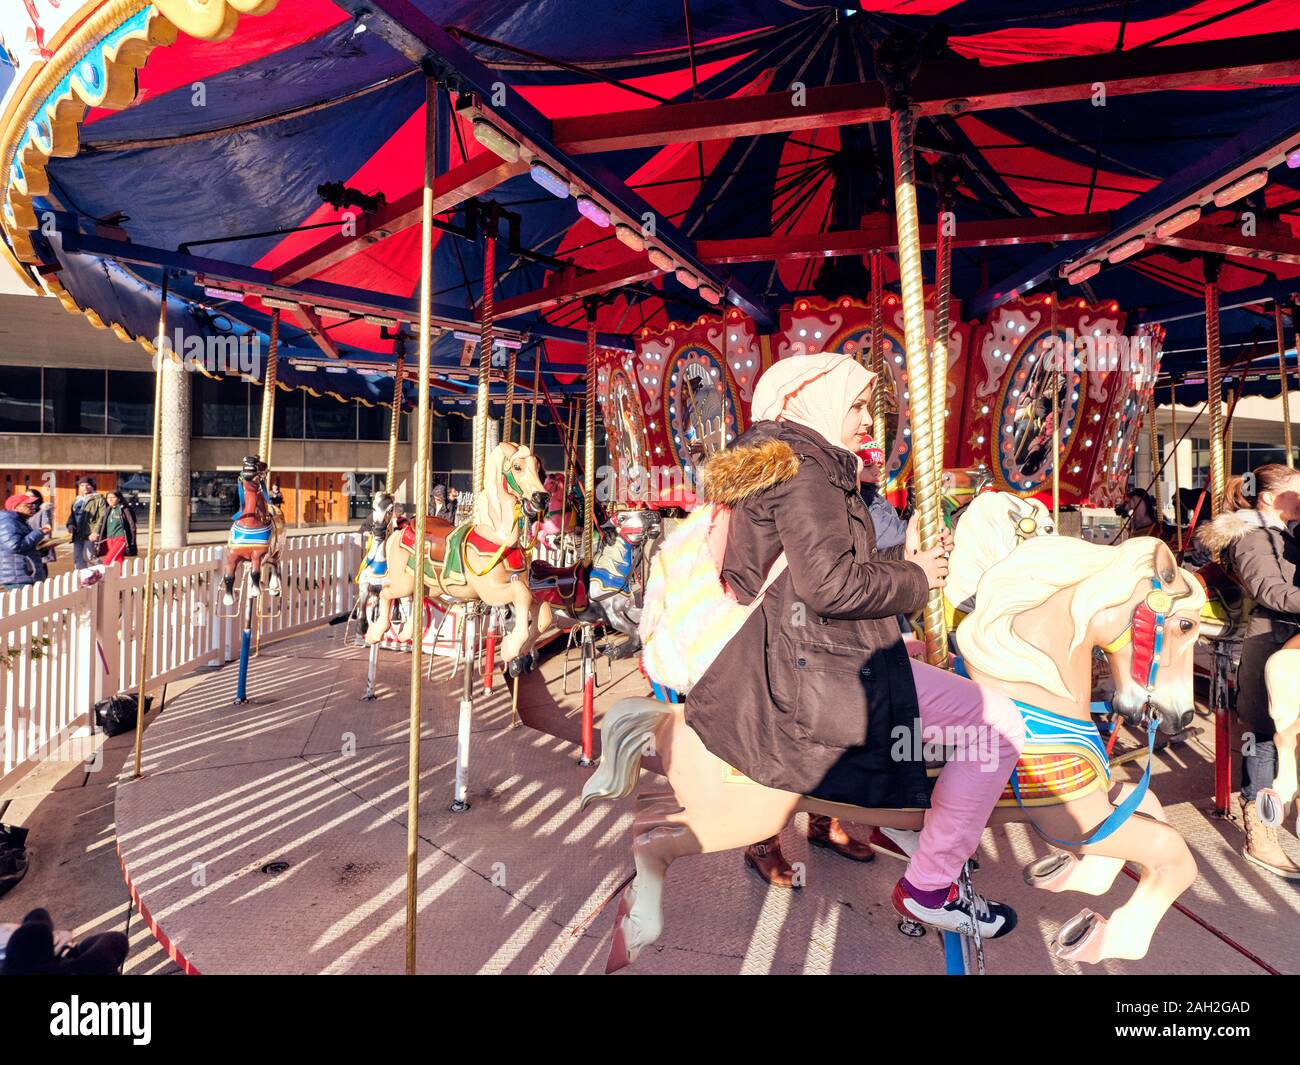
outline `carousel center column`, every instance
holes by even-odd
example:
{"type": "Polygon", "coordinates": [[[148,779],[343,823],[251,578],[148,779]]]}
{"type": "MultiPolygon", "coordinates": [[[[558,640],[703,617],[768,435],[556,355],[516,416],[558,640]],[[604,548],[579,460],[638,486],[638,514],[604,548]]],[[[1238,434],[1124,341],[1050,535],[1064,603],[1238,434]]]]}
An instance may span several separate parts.
{"type": "Polygon", "coordinates": [[[191,391],[189,376],[181,358],[165,360],[162,375],[161,431],[159,487],[160,509],[160,547],[164,549],[182,547],[187,544],[190,503],[191,391]]]}

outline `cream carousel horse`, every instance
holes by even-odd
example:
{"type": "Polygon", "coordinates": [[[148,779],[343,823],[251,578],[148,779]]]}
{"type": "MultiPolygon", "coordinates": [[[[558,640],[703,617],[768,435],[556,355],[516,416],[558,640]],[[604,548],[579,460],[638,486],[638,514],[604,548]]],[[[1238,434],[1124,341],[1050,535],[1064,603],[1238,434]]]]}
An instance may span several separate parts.
{"type": "Polygon", "coordinates": [[[988,568],[1007,557],[1017,545],[1032,537],[1054,535],[1056,531],[1050,510],[1036,499],[1024,498],[1005,492],[988,492],[974,496],[963,508],[953,530],[954,545],[950,561],[950,569],[944,591],[951,630],[974,608],[977,584],[988,568]]]}
{"type": "Polygon", "coordinates": [[[386,554],[386,542],[394,527],[394,519],[397,509],[393,495],[385,491],[377,492],[372,501],[372,512],[368,525],[366,549],[354,583],[358,586],[357,601],[350,618],[360,622],[362,629],[372,621],[378,608],[379,594],[388,574],[386,554]]]}
{"type": "MultiPolygon", "coordinates": [[[[1041,889],[1104,895],[1127,861],[1143,869],[1135,894],[1108,919],[1086,909],[1061,927],[1054,951],[1063,959],[1081,962],[1143,957],[1161,916],[1196,877],[1196,865],[1183,839],[1165,820],[1158,800],[1144,787],[1111,782],[1105,749],[1089,717],[1093,647],[1103,648],[1115,681],[1117,702],[1180,715],[1193,707],[1192,668],[1204,591],[1189,572],[1179,568],[1166,544],[1140,537],[1113,548],[1060,537],[1034,537],[1020,544],[981,579],[975,609],[957,634],[966,669],[978,682],[1001,689],[1021,703],[1030,739],[991,824],[1030,821],[1040,833],[1064,847],[1025,869],[1026,882],[1041,889]]],[[[643,753],[654,750],[672,789],[642,795],[633,827],[636,879],[622,895],[607,972],[626,964],[661,935],[664,878],[671,861],[684,855],[736,849],[777,834],[798,809],[863,824],[916,831],[923,825],[921,809],[863,809],[769,788],[745,779],[708,751],[684,719],[683,705],[629,697],[611,707],[602,724],[603,761],[583,789],[583,805],[597,798],[620,799],[634,790],[643,753]]]]}
{"type": "MultiPolygon", "coordinates": [[[[524,532],[544,511],[549,499],[538,476],[539,462],[527,447],[502,441],[487,458],[483,490],[475,494],[472,521],[457,526],[438,518],[426,519],[426,559],[423,586],[429,594],[463,602],[479,601],[489,606],[512,606],[515,623],[502,642],[502,654],[513,677],[531,668],[530,654],[537,639],[551,624],[550,606],[533,600],[526,577],[524,532]]],[[[416,587],[414,571],[414,527],[409,526],[388,536],[385,547],[389,579],[379,592],[379,609],[366,634],[366,643],[379,643],[390,626],[391,600],[412,597],[416,587]]],[[[412,639],[416,611],[411,610],[400,639],[412,639]]]]}
{"type": "Polygon", "coordinates": [[[1265,678],[1269,701],[1269,711],[1275,726],[1274,742],[1277,749],[1278,764],[1273,788],[1269,789],[1279,803],[1279,814],[1283,821],[1293,806],[1296,817],[1295,830],[1300,836],[1300,802],[1298,798],[1297,749],[1300,745],[1300,636],[1295,636],[1268,658],[1265,668],[1265,678]]]}

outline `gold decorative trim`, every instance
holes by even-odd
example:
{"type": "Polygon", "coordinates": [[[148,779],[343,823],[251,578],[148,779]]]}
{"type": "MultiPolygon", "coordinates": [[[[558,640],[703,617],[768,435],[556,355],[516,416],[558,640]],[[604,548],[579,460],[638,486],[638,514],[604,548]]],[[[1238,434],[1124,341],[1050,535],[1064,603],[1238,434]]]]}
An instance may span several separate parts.
{"type": "MultiPolygon", "coordinates": [[[[96,11],[90,2],[81,10],[88,12],[70,33],[65,31],[51,43],[56,52],[49,60],[25,73],[0,123],[0,220],[13,248],[3,247],[3,258],[35,292],[41,289],[21,263],[39,263],[30,234],[38,225],[31,199],[48,194],[47,164],[51,158],[76,156],[79,151],[79,130],[88,108],[124,109],[132,103],[137,93],[137,73],[155,48],[174,45],[180,31],[203,40],[222,40],[232,35],[241,14],[260,16],[273,11],[279,0],[156,0],[151,8],[148,0],[104,0],[96,11]],[[96,86],[77,76],[69,77],[66,89],[56,101],[49,99],[66,76],[107,36],[150,6],[143,28],[105,50],[103,84],[96,86]],[[13,167],[20,141],[34,119],[44,110],[50,117],[46,130],[34,131],[19,160],[24,175],[15,181],[13,167]]],[[[138,343],[151,357],[157,349],[151,337],[135,337],[119,322],[106,322],[92,309],[82,308],[54,275],[44,278],[45,286],[69,313],[84,314],[94,327],[111,329],[121,340],[138,343]]]]}

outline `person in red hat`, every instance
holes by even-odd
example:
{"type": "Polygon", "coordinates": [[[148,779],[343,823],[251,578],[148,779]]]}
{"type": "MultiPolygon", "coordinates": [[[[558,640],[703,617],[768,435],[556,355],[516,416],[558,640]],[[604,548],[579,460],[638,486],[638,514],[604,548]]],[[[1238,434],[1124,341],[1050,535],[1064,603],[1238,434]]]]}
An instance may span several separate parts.
{"type": "Polygon", "coordinates": [[[37,512],[38,498],[30,493],[20,492],[9,496],[0,515],[0,591],[7,591],[44,580],[47,574],[46,566],[37,547],[43,538],[43,532],[31,527],[28,520],[37,512]]]}
{"type": "Polygon", "coordinates": [[[862,466],[859,476],[860,493],[873,523],[878,551],[904,544],[907,526],[881,489],[886,457],[882,447],[873,439],[868,437],[857,452],[862,461],[862,466]]]}

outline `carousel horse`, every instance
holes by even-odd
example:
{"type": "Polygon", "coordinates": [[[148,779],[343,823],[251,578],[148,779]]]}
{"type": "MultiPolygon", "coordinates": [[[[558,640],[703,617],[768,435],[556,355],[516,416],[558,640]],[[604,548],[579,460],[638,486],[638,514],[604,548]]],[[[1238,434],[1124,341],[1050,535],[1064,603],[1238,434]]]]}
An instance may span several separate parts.
{"type": "Polygon", "coordinates": [[[395,498],[389,492],[378,492],[372,500],[372,513],[368,522],[362,529],[368,534],[366,550],[354,583],[359,587],[357,601],[352,613],[352,619],[370,621],[372,601],[377,605],[379,592],[387,578],[386,541],[394,526],[396,507],[395,498]]]}
{"type": "Polygon", "coordinates": [[[602,645],[599,650],[611,660],[621,660],[636,654],[641,645],[638,629],[641,611],[643,562],[661,536],[662,524],[656,511],[646,509],[617,512],[614,525],[601,528],[601,543],[589,568],[582,562],[559,568],[539,561],[531,563],[529,579],[533,596],[551,605],[554,619],[559,628],[568,629],[580,623],[600,624],[627,637],[624,641],[602,645]]]}
{"type": "Polygon", "coordinates": [[[238,483],[239,509],[234,517],[223,561],[223,606],[232,607],[235,603],[234,584],[240,562],[249,562],[250,598],[260,597],[263,566],[267,569],[269,595],[279,597],[281,589],[279,566],[285,524],[277,501],[272,502],[263,483],[267,467],[257,456],[246,456],[238,483]]]}
{"type": "Polygon", "coordinates": [[[1265,678],[1269,701],[1269,711],[1275,727],[1274,741],[1277,751],[1278,764],[1272,793],[1276,796],[1282,820],[1293,806],[1296,817],[1295,830],[1300,835],[1300,802],[1298,798],[1297,749],[1300,744],[1300,634],[1289,640],[1268,658],[1265,667],[1265,678]]]}
{"type": "MultiPolygon", "coordinates": [[[[534,599],[526,579],[518,579],[526,569],[524,533],[542,513],[548,498],[538,476],[539,462],[527,447],[502,441],[487,458],[483,490],[474,494],[473,519],[458,526],[438,518],[426,518],[426,554],[423,586],[431,595],[461,602],[479,601],[489,606],[512,606],[515,622],[500,644],[509,674],[514,677],[532,668],[531,651],[537,639],[551,624],[551,607],[534,599]]],[[[413,523],[389,535],[385,545],[389,581],[379,590],[379,609],[366,634],[366,643],[379,643],[390,626],[392,600],[412,597],[418,587],[414,571],[415,528],[413,523]]],[[[413,639],[415,610],[410,612],[399,639],[413,639]]]]}
{"type": "MultiPolygon", "coordinates": [[[[1127,861],[1142,869],[1140,881],[1130,900],[1107,919],[1086,909],[1061,927],[1054,949],[1058,957],[1077,962],[1142,958],[1160,918],[1197,876],[1194,858],[1146,786],[1113,783],[1103,742],[1089,717],[1093,647],[1105,652],[1115,683],[1117,701],[1155,715],[1188,713],[1193,709],[1192,662],[1204,592],[1163,543],[1147,538],[1111,547],[1060,537],[1032,537],[988,569],[979,586],[975,609],[957,634],[966,672],[981,684],[1000,689],[1016,700],[1025,718],[1029,741],[989,824],[1028,823],[1061,848],[1026,867],[1027,884],[1045,890],[1105,894],[1127,861]]],[[[656,752],[671,789],[643,795],[632,827],[636,877],[621,898],[607,972],[624,966],[660,936],[664,879],[671,861],[685,855],[737,849],[777,834],[800,809],[862,824],[914,831],[922,828],[924,810],[862,808],[772,789],[748,780],[711,753],[685,721],[682,705],[634,696],[617,701],[602,721],[603,760],[583,790],[582,803],[628,796],[636,785],[643,753],[656,752]]]]}
{"type": "Polygon", "coordinates": [[[985,492],[974,496],[960,508],[953,526],[953,549],[944,592],[949,631],[955,630],[975,606],[975,593],[981,578],[990,567],[1006,558],[1019,544],[1032,537],[1055,535],[1056,531],[1051,513],[1045,505],[1033,498],[1023,498],[1007,492],[985,492]]]}

